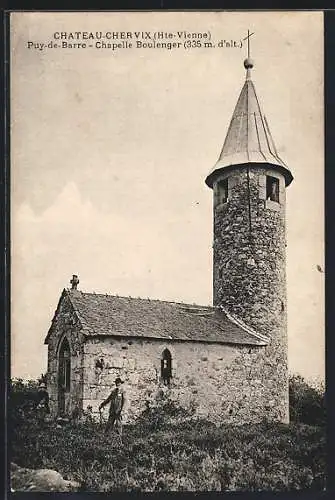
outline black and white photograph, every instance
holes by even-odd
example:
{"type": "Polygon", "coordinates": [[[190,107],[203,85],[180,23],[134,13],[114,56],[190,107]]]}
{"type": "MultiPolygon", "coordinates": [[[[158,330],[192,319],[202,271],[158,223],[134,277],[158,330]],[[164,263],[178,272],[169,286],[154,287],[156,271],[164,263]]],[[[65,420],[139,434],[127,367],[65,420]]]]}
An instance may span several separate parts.
{"type": "Polygon", "coordinates": [[[326,490],[326,476],[324,194],[324,18],[320,11],[217,11],[11,12],[10,17],[10,91],[11,357],[8,411],[11,492],[201,492],[326,490]]]}

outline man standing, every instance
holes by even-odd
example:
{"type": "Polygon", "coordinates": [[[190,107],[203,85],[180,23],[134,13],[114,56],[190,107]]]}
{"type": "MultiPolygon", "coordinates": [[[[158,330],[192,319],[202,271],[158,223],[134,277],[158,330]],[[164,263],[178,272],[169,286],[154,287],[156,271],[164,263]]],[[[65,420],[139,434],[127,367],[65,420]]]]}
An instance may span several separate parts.
{"type": "Polygon", "coordinates": [[[122,386],[123,382],[120,377],[117,377],[115,381],[116,387],[112,391],[108,397],[101,403],[99,407],[99,411],[105,406],[110,403],[109,415],[105,431],[106,433],[109,432],[112,427],[115,427],[122,443],[122,413],[124,409],[126,401],[126,395],[124,390],[122,386]]]}

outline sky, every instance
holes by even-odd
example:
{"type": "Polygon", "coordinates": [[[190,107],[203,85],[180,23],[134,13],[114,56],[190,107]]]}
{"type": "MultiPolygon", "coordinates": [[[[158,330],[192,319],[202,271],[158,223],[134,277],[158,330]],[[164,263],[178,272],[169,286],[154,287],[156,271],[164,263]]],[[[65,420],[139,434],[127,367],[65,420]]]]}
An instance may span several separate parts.
{"type": "Polygon", "coordinates": [[[287,190],[287,266],[289,370],[310,379],[324,379],[324,233],[323,18],[320,12],[189,12],[40,13],[11,13],[11,357],[12,377],[35,378],[47,369],[47,351],[44,341],[63,288],[68,287],[72,274],[78,274],[82,291],[168,300],[207,305],[212,304],[212,192],[204,183],[206,176],[217,161],[245,75],[243,61],[247,53],[246,42],[239,43],[251,30],[251,53],[254,63],[252,77],[279,153],[294,174],[294,180],[287,190]],[[54,32],[106,32],[205,32],[216,46],[172,49],[148,48],[109,49],[85,48],[38,48],[41,43],[57,42],[54,32]],[[236,48],[220,40],[236,41],[236,48]],[[35,43],[37,48],[28,48],[28,41],[35,43]]]}

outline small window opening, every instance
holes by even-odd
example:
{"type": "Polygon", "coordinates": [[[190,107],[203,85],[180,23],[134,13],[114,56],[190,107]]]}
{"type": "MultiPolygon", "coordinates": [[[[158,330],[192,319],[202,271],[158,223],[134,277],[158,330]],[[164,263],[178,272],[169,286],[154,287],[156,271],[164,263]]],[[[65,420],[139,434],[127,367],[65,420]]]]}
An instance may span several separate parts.
{"type": "Polygon", "coordinates": [[[269,200],[276,202],[279,202],[279,179],[270,176],[266,176],[266,199],[269,200]]]}
{"type": "Polygon", "coordinates": [[[167,349],[165,349],[162,354],[161,365],[161,377],[163,381],[164,385],[169,385],[172,377],[172,357],[170,351],[167,349]]]}
{"type": "Polygon", "coordinates": [[[219,279],[222,279],[223,277],[223,269],[221,268],[219,268],[219,279]]]}
{"type": "Polygon", "coordinates": [[[217,185],[218,193],[218,203],[221,204],[226,203],[228,199],[228,179],[224,179],[219,181],[218,181],[217,185]]]}

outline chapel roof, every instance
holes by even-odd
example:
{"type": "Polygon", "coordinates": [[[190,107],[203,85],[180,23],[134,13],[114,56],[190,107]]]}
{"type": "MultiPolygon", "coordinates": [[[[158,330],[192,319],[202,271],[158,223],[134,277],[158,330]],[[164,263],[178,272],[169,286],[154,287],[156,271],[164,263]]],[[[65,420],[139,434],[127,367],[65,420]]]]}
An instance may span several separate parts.
{"type": "MultiPolygon", "coordinates": [[[[222,309],[218,308],[158,300],[116,296],[104,294],[88,293],[76,290],[64,289],[62,297],[68,297],[78,317],[82,327],[82,333],[87,336],[133,337],[147,339],[160,339],[182,341],[191,341],[264,346],[269,342],[268,338],[256,332],[241,321],[229,315],[222,309]]],[[[44,342],[48,343],[52,325],[44,342]]]]}
{"type": "Polygon", "coordinates": [[[206,178],[206,183],[209,187],[213,187],[213,182],[216,174],[223,170],[233,166],[242,165],[253,163],[264,164],[269,164],[281,171],[285,178],[286,186],[292,182],[293,177],[288,167],[280,157],[271,134],[267,120],[261,108],[254,84],[251,78],[251,70],[253,66],[251,59],[245,59],[244,64],[246,71],[246,79],[241,91],[231,119],[223,147],[218,160],[214,167],[206,178]]]}

